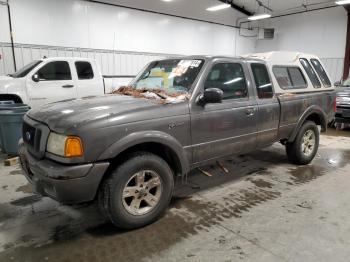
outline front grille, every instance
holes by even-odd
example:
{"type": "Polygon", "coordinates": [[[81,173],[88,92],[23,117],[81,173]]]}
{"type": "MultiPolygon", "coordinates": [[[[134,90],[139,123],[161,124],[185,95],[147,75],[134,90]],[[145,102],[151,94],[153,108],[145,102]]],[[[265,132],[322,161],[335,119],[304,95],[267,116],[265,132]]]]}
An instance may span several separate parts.
{"type": "Polygon", "coordinates": [[[39,122],[33,120],[26,116],[25,115],[22,130],[22,137],[27,149],[34,157],[39,158],[43,158],[45,153],[47,139],[50,131],[48,127],[45,125],[39,122]]]}
{"type": "Polygon", "coordinates": [[[35,137],[36,129],[28,124],[29,123],[24,122],[23,125],[22,131],[22,135],[23,141],[33,147],[35,147],[35,137]]]}

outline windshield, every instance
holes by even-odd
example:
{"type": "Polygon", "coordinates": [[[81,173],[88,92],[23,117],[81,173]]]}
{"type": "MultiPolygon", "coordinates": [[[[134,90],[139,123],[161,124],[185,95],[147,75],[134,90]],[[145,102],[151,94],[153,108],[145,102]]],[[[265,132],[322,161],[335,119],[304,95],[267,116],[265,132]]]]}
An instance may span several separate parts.
{"type": "Polygon", "coordinates": [[[31,70],[42,62],[41,60],[34,60],[34,61],[28,64],[20,69],[14,73],[8,75],[14,78],[20,78],[26,76],[31,70]]]}
{"type": "Polygon", "coordinates": [[[190,92],[191,87],[203,65],[204,60],[194,60],[171,59],[167,60],[164,60],[151,63],[135,82],[131,85],[137,89],[160,89],[170,93],[177,92],[190,92]]]}

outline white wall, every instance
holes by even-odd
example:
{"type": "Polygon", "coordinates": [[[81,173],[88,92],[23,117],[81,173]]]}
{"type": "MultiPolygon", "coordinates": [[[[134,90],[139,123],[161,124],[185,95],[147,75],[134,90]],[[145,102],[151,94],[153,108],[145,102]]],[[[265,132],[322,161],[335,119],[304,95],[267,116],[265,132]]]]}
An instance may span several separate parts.
{"type": "MultiPolygon", "coordinates": [[[[127,52],[157,53],[160,57],[172,54],[188,55],[193,54],[216,55],[235,55],[254,51],[255,39],[247,39],[239,37],[235,28],[202,22],[122,8],[76,0],[11,0],[10,4],[15,43],[45,46],[74,47],[104,50],[113,50],[127,52]]],[[[37,54],[30,53],[22,55],[22,46],[18,45],[16,52],[16,57],[20,66],[32,58],[37,58],[37,54]]],[[[131,71],[135,74],[144,63],[140,62],[131,71]]],[[[0,30],[5,36],[9,33],[4,31],[2,27],[7,25],[7,23],[0,23],[0,30]]],[[[103,73],[119,74],[122,72],[112,72],[108,70],[103,73]]],[[[7,41],[6,37],[0,39],[3,43],[7,41]]],[[[42,54],[46,47],[39,52],[42,54]]],[[[106,60],[113,60],[112,56],[106,60]]],[[[110,69],[113,67],[104,65],[110,69]]]]}
{"type": "Polygon", "coordinates": [[[340,79],[342,73],[345,50],[347,23],[347,13],[343,7],[337,7],[335,8],[327,9],[294,15],[271,19],[263,22],[260,25],[264,27],[270,27],[275,28],[275,38],[272,40],[257,40],[256,47],[256,52],[262,52],[275,50],[290,51],[297,51],[311,53],[320,57],[325,64],[330,74],[333,81],[340,79]]]}
{"type": "MultiPolygon", "coordinates": [[[[132,75],[137,73],[144,64],[152,60],[176,54],[183,55],[195,54],[214,55],[228,55],[232,56],[246,53],[276,50],[295,50],[317,54],[325,64],[333,80],[339,79],[342,73],[345,46],[346,28],[346,13],[343,7],[333,8],[267,20],[263,21],[262,26],[276,28],[275,40],[259,40],[241,37],[236,29],[224,26],[138,11],[129,9],[75,0],[10,0],[11,7],[17,65],[20,67],[32,60],[44,56],[79,56],[95,58],[100,65],[104,74],[113,74],[132,75]]],[[[11,48],[9,42],[8,20],[6,6],[0,5],[0,51],[4,57],[0,63],[0,75],[13,72],[13,68],[11,48]]]]}

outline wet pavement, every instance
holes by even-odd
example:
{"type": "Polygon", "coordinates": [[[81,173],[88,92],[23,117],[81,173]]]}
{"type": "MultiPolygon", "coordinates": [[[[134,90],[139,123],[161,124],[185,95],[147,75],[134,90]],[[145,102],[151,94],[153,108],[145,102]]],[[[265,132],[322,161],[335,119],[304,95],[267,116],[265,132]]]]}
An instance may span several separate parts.
{"type": "Polygon", "coordinates": [[[50,199],[33,194],[31,187],[20,173],[19,166],[9,167],[0,166],[0,261],[152,261],[347,261],[350,254],[350,204],[349,177],[350,143],[349,131],[331,131],[326,135],[322,135],[320,149],[312,164],[305,166],[296,166],[288,163],[283,146],[277,144],[271,147],[247,155],[229,158],[221,163],[230,173],[226,173],[218,164],[201,168],[213,176],[209,177],[196,170],[189,175],[188,184],[182,185],[179,181],[175,196],[168,211],[160,220],[153,224],[137,230],[125,231],[117,229],[100,215],[97,205],[64,206],[50,199]]]}

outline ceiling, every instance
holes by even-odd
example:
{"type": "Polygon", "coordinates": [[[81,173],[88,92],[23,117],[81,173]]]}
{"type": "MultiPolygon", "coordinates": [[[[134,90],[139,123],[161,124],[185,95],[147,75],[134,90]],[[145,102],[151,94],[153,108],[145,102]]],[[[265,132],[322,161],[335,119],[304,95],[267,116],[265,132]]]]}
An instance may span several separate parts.
{"type": "MultiPolygon", "coordinates": [[[[219,11],[213,12],[206,11],[206,8],[217,5],[222,3],[218,0],[174,0],[167,2],[160,0],[96,0],[99,2],[103,2],[128,7],[156,12],[195,19],[202,20],[229,25],[237,25],[237,19],[246,17],[248,16],[232,8],[224,9],[219,11]]],[[[279,15],[286,14],[325,7],[334,6],[334,0],[260,0],[261,3],[273,10],[272,15],[279,15]]],[[[257,0],[222,0],[223,2],[227,1],[229,2],[233,1],[234,4],[241,7],[253,13],[267,11],[259,5],[257,0]]]]}

